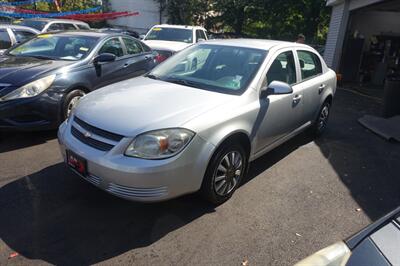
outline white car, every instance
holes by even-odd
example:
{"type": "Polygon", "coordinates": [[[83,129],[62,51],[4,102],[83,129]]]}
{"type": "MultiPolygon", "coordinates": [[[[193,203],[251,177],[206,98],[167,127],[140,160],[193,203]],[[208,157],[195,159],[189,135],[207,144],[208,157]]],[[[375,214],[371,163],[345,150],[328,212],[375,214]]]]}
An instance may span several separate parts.
{"type": "Polygon", "coordinates": [[[163,61],[175,53],[191,45],[200,41],[208,40],[207,32],[204,28],[197,26],[193,26],[171,25],[163,24],[161,25],[156,25],[151,28],[146,35],[143,40],[149,47],[158,52],[159,55],[157,59],[158,63],[163,61]]]}
{"type": "Polygon", "coordinates": [[[41,33],[57,31],[78,30],[89,30],[90,26],[86,23],[81,21],[69,19],[64,19],[42,18],[33,18],[31,19],[16,20],[12,23],[15,25],[25,26],[33,28],[39,30],[41,33]]]}

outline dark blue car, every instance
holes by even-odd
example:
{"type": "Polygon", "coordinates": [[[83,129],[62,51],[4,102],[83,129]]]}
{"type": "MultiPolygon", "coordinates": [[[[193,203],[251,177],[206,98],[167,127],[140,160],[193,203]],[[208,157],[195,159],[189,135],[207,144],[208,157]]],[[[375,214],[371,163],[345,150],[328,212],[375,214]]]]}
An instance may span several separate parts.
{"type": "Polygon", "coordinates": [[[94,31],[68,31],[42,34],[7,51],[0,59],[0,130],[34,130],[55,128],[68,117],[70,111],[82,96],[94,90],[112,83],[144,74],[156,65],[155,56],[150,48],[140,41],[127,35],[103,33],[94,31]]]}

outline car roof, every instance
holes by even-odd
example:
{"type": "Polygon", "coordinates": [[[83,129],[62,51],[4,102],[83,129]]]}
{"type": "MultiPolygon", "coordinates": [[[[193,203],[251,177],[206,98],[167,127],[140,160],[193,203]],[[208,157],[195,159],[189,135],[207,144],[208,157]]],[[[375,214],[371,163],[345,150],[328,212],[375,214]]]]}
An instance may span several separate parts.
{"type": "Polygon", "coordinates": [[[87,24],[87,23],[82,21],[70,19],[61,19],[45,18],[30,18],[28,19],[24,19],[22,20],[31,21],[36,21],[51,22],[57,22],[72,23],[76,23],[87,24]]]}
{"type": "Polygon", "coordinates": [[[66,31],[58,31],[42,33],[41,35],[64,35],[83,36],[96,37],[101,38],[110,36],[111,37],[116,36],[114,37],[121,36],[125,36],[124,34],[118,33],[102,32],[95,30],[70,30],[66,31]]]}
{"type": "Polygon", "coordinates": [[[265,50],[269,50],[272,48],[311,48],[307,45],[301,44],[293,42],[282,41],[262,39],[250,39],[241,38],[237,39],[222,39],[208,40],[200,43],[211,44],[231,46],[235,46],[249,48],[253,48],[265,50]]]}
{"type": "Polygon", "coordinates": [[[19,29],[23,30],[22,29],[33,31],[38,33],[41,31],[38,31],[38,30],[31,27],[17,25],[9,24],[0,24],[0,28],[6,28],[19,29]]]}
{"type": "Polygon", "coordinates": [[[182,25],[178,25],[164,24],[158,24],[160,25],[155,25],[152,27],[158,27],[173,28],[190,29],[201,29],[206,30],[203,27],[199,26],[182,25]]]}

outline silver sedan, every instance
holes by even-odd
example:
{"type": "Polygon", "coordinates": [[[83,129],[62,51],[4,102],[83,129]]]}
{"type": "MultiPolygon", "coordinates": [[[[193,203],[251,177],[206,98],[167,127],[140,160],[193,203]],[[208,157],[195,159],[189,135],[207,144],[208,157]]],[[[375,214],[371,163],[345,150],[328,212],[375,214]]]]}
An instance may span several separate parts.
{"type": "Polygon", "coordinates": [[[132,79],[110,85],[83,97],[68,119],[60,126],[58,134],[61,150],[67,165],[86,180],[114,195],[136,201],[159,201],[198,191],[213,204],[220,204],[230,198],[246,174],[249,163],[306,129],[315,136],[322,134],[326,127],[336,87],[336,73],[328,68],[319,54],[309,46],[286,42],[238,39],[201,42],[184,50],[167,60],[145,76],[132,79]]]}

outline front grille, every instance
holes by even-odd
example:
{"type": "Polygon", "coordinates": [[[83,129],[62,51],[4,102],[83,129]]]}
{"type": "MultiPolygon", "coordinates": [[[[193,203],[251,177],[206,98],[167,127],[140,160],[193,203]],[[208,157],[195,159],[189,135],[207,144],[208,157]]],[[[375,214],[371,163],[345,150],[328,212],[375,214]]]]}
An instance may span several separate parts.
{"type": "Polygon", "coordinates": [[[167,187],[149,188],[141,188],[129,187],[112,183],[110,183],[106,190],[110,193],[115,195],[118,196],[126,198],[158,198],[167,195],[168,193],[167,187]]]}
{"type": "Polygon", "coordinates": [[[99,136],[119,142],[124,136],[120,135],[107,131],[103,130],[88,124],[77,117],[75,115],[74,119],[74,123],[75,122],[79,125],[84,129],[99,136]]]}
{"type": "Polygon", "coordinates": [[[110,150],[115,146],[113,145],[99,141],[90,137],[87,137],[81,132],[73,126],[71,128],[71,132],[73,136],[82,142],[92,147],[102,151],[108,151],[110,150]]]}
{"type": "Polygon", "coordinates": [[[114,146],[118,144],[118,142],[124,138],[124,136],[107,131],[96,127],[89,124],[75,116],[73,122],[71,129],[71,134],[76,138],[87,145],[99,150],[103,151],[107,151],[111,150],[114,146]]]}

